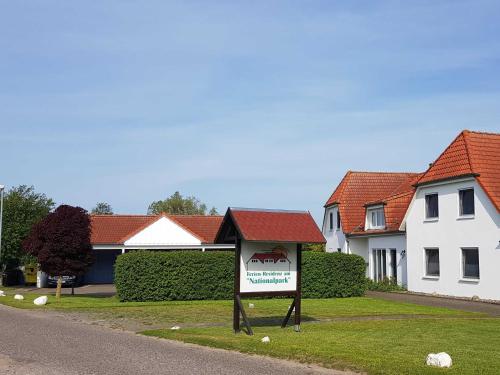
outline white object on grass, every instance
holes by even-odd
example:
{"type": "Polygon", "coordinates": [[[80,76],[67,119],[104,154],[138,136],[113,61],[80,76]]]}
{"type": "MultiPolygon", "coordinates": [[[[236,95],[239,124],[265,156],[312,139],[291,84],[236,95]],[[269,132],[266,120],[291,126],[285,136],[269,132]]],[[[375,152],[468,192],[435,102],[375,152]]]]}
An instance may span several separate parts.
{"type": "Polygon", "coordinates": [[[426,363],[428,366],[445,367],[449,368],[452,364],[452,360],[450,356],[446,353],[445,352],[441,352],[441,353],[434,354],[436,353],[431,353],[427,356],[426,363]]]}
{"type": "Polygon", "coordinates": [[[46,296],[41,296],[37,298],[33,301],[34,304],[38,306],[42,306],[46,304],[48,300],[48,297],[46,296]]]}
{"type": "Polygon", "coordinates": [[[266,336],[262,338],[261,341],[263,343],[268,343],[270,342],[270,338],[267,336],[266,336]]]}
{"type": "Polygon", "coordinates": [[[0,290],[0,296],[6,296],[4,291],[2,290],[0,290]]]}
{"type": "Polygon", "coordinates": [[[181,328],[178,326],[175,326],[171,327],[171,330],[178,330],[181,328]]]}
{"type": "Polygon", "coordinates": [[[14,297],[15,300],[24,300],[24,297],[21,295],[20,294],[16,294],[14,297]]]}
{"type": "Polygon", "coordinates": [[[249,308],[252,309],[256,306],[252,303],[249,303],[249,308]]]}

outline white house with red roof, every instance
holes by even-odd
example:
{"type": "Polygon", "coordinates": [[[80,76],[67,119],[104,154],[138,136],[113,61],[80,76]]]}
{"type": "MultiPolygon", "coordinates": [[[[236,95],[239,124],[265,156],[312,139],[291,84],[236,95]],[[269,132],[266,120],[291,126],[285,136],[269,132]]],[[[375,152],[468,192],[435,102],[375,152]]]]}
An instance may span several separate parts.
{"type": "Polygon", "coordinates": [[[500,300],[500,215],[500,134],[462,131],[425,173],[348,172],[326,203],[323,225],[323,233],[327,240],[327,251],[340,251],[362,255],[366,259],[368,277],[378,281],[386,277],[396,279],[399,284],[408,286],[409,291],[465,297],[500,300]]]}
{"type": "Polygon", "coordinates": [[[326,251],[331,252],[336,251],[360,255],[364,258],[367,266],[367,276],[375,280],[381,280],[387,277],[395,280],[401,285],[406,285],[407,278],[406,269],[406,244],[405,233],[399,228],[414,191],[412,184],[420,175],[415,173],[364,172],[348,171],[325,205],[325,213],[323,225],[323,234],[327,240],[326,251]]]}
{"type": "Polygon", "coordinates": [[[417,181],[415,185],[416,190],[400,228],[406,231],[408,266],[408,289],[414,291],[464,297],[478,297],[482,299],[500,300],[500,134],[462,131],[417,181]]]}
{"type": "Polygon", "coordinates": [[[95,253],[95,261],[92,267],[85,276],[85,283],[113,283],[113,268],[117,256],[128,251],[135,250],[195,250],[234,249],[234,245],[228,244],[215,245],[215,238],[223,218],[222,216],[187,215],[91,215],[91,242],[95,253]]]}

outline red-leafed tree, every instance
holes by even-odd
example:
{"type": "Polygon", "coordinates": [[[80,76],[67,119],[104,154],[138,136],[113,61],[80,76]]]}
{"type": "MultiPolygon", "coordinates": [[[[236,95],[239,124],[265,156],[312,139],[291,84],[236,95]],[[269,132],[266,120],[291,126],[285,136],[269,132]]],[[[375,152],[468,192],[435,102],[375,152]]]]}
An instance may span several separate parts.
{"type": "Polygon", "coordinates": [[[49,214],[41,221],[33,226],[30,234],[23,243],[24,250],[37,258],[41,270],[50,275],[58,277],[56,298],[60,298],[62,282],[62,276],[66,275],[75,276],[80,276],[84,274],[92,264],[94,260],[90,238],[90,217],[83,208],[66,205],[61,205],[53,212],[49,214]]]}

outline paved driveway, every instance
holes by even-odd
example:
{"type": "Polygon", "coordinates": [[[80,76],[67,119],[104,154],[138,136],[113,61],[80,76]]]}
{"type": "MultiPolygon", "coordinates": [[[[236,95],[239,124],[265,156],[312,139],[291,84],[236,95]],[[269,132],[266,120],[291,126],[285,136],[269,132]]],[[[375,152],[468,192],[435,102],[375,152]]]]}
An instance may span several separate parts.
{"type": "Polygon", "coordinates": [[[88,374],[124,375],[131,374],[201,374],[205,375],[218,374],[257,374],[262,375],[269,374],[346,374],[345,372],[333,371],[262,357],[252,356],[147,337],[71,321],[60,315],[27,310],[20,310],[0,305],[0,374],[19,375],[65,375],[88,374]]]}
{"type": "Polygon", "coordinates": [[[394,293],[371,291],[369,291],[365,294],[369,297],[377,298],[401,302],[411,303],[428,306],[439,307],[462,310],[463,311],[484,313],[493,316],[500,316],[500,304],[491,303],[441,297],[437,297],[425,295],[420,295],[409,293],[394,293]]]}
{"type": "MultiPolygon", "coordinates": [[[[74,289],[75,295],[99,296],[102,297],[112,296],[116,294],[116,289],[114,284],[98,284],[94,285],[85,285],[74,289]]],[[[55,294],[57,288],[37,288],[33,286],[24,286],[16,289],[16,292],[21,292],[19,293],[28,292],[35,293],[44,295],[49,294],[55,294]]],[[[66,295],[71,294],[72,290],[71,288],[62,288],[62,294],[66,295]]]]}

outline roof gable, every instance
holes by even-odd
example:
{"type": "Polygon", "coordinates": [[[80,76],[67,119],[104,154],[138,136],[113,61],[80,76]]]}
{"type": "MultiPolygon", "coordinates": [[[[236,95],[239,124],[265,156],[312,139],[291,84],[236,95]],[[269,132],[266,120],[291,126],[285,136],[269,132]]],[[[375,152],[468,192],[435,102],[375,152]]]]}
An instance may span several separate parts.
{"type": "Polygon", "coordinates": [[[341,182],[325,205],[327,207],[333,204],[338,204],[341,218],[341,225],[344,233],[358,232],[364,230],[365,217],[366,213],[365,206],[368,204],[385,204],[386,222],[395,222],[391,227],[400,227],[398,221],[400,216],[399,212],[403,209],[406,209],[409,203],[403,196],[396,199],[398,195],[411,192],[412,195],[414,190],[412,185],[420,174],[414,173],[365,172],[360,172],[348,171],[341,182]],[[388,200],[391,196],[393,199],[388,200]]]}
{"type": "Polygon", "coordinates": [[[139,231],[158,219],[158,216],[154,215],[91,215],[91,244],[123,244],[124,240],[130,236],[130,235],[139,231]]]}
{"type": "Polygon", "coordinates": [[[201,240],[192,233],[178,224],[167,216],[160,216],[158,219],[124,241],[124,245],[129,246],[137,245],[138,246],[158,245],[173,246],[196,246],[201,245],[201,240]]]}
{"type": "Polygon", "coordinates": [[[491,200],[498,211],[500,211],[500,133],[493,133],[475,132],[463,130],[443,152],[429,168],[418,181],[418,185],[471,175],[475,176],[482,188],[491,200]]]}
{"type": "Polygon", "coordinates": [[[91,243],[95,245],[122,245],[139,244],[134,241],[144,241],[143,245],[152,244],[159,244],[163,245],[172,244],[179,244],[189,238],[192,243],[201,244],[213,244],[217,233],[223,218],[222,216],[180,215],[169,215],[163,214],[161,215],[91,215],[91,243]],[[166,227],[164,220],[159,224],[155,223],[163,218],[171,223],[166,227]],[[176,232],[179,236],[177,240],[171,236],[176,232]],[[155,231],[163,226],[163,233],[155,231]],[[145,240],[148,235],[150,240],[145,240]],[[173,227],[178,229],[174,232],[173,227]]]}
{"type": "Polygon", "coordinates": [[[235,208],[229,208],[216,238],[217,242],[225,242],[225,232],[229,233],[235,230],[239,233],[244,240],[250,241],[273,242],[308,243],[324,243],[326,242],[323,236],[309,212],[300,211],[267,210],[235,208]]]}
{"type": "Polygon", "coordinates": [[[169,218],[170,218],[186,229],[190,231],[202,240],[203,243],[207,243],[211,244],[215,243],[215,238],[223,219],[223,216],[216,215],[212,216],[198,215],[170,215],[169,218]]]}
{"type": "Polygon", "coordinates": [[[440,155],[430,166],[424,174],[420,178],[417,183],[420,184],[461,176],[470,175],[474,173],[470,162],[468,150],[464,132],[461,132],[454,140],[440,155]]]}

